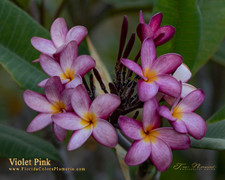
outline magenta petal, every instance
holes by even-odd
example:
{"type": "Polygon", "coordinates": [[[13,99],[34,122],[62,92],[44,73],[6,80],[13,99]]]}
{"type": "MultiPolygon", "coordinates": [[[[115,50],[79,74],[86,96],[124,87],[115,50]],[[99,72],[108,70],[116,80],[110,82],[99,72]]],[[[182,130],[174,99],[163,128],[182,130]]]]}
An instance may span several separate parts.
{"type": "Polygon", "coordinates": [[[151,19],[149,23],[149,25],[154,33],[155,32],[159,29],[159,28],[162,21],[163,15],[160,11],[159,13],[155,14],[151,19]]]}
{"type": "Polygon", "coordinates": [[[137,34],[139,38],[142,42],[147,38],[152,38],[154,34],[152,30],[148,25],[141,23],[137,26],[137,34]]]}
{"type": "Polygon", "coordinates": [[[83,26],[76,26],[72,28],[71,28],[67,34],[66,39],[66,43],[70,42],[71,41],[76,41],[78,45],[79,45],[88,33],[88,30],[83,26]]]}
{"type": "Polygon", "coordinates": [[[60,127],[54,123],[53,124],[52,128],[54,133],[56,137],[60,142],[64,140],[66,136],[67,131],[64,129],[60,127]]]}
{"type": "Polygon", "coordinates": [[[73,96],[72,94],[71,100],[72,106],[75,112],[81,117],[83,117],[84,113],[87,113],[89,110],[90,104],[91,106],[91,101],[87,92],[84,86],[84,85],[80,84],[82,85],[79,85],[75,88],[74,89],[73,96]]]}
{"type": "Polygon", "coordinates": [[[130,166],[138,165],[144,162],[149,158],[151,151],[151,144],[149,143],[147,143],[141,140],[137,141],[134,141],[131,146],[126,155],[125,160],[126,164],[130,166]]]}
{"type": "Polygon", "coordinates": [[[183,117],[182,115],[182,122],[183,120],[187,128],[189,134],[195,138],[196,139],[200,139],[204,137],[206,133],[206,128],[207,130],[206,124],[203,118],[197,114],[195,113],[190,112],[186,113],[182,113],[183,117]]]}
{"type": "Polygon", "coordinates": [[[142,69],[138,64],[128,59],[125,59],[121,58],[120,60],[124,66],[125,66],[132,71],[144,79],[146,80],[148,79],[144,77],[142,69]]]}
{"type": "Polygon", "coordinates": [[[67,45],[62,51],[60,57],[60,64],[63,71],[65,72],[70,69],[71,69],[71,67],[76,58],[77,58],[78,54],[78,46],[76,41],[71,41],[71,42],[67,44],[67,45]]]}
{"type": "Polygon", "coordinates": [[[176,131],[180,133],[187,133],[188,131],[186,127],[186,124],[181,120],[178,120],[174,121],[170,121],[171,124],[176,131]]]}
{"type": "Polygon", "coordinates": [[[61,100],[64,104],[66,108],[67,113],[69,111],[73,111],[72,105],[71,102],[71,98],[74,91],[75,90],[71,88],[67,88],[69,89],[65,89],[62,93],[61,96],[61,100]]]}
{"type": "Polygon", "coordinates": [[[190,144],[190,139],[188,135],[179,133],[174,130],[173,128],[169,127],[164,127],[162,128],[158,128],[157,130],[159,135],[156,137],[158,137],[170,146],[171,149],[176,150],[183,150],[189,148],[190,144]]]}
{"type": "Polygon", "coordinates": [[[90,136],[91,136],[93,128],[92,129],[92,125],[90,130],[89,128],[84,128],[73,132],[73,134],[72,134],[70,139],[68,143],[67,150],[70,151],[74,150],[78,148],[83,145],[90,136]]]}
{"type": "Polygon", "coordinates": [[[118,142],[118,137],[114,127],[108,122],[107,121],[102,119],[98,119],[97,121],[97,125],[93,128],[93,133],[92,135],[97,142],[107,147],[108,147],[112,148],[116,146],[118,142]]]}
{"type": "Polygon", "coordinates": [[[205,98],[205,95],[203,91],[201,90],[195,90],[190,93],[185,97],[181,101],[178,105],[180,107],[181,107],[183,112],[188,112],[195,111],[203,102],[205,98]]]}
{"type": "Polygon", "coordinates": [[[163,97],[166,102],[171,106],[175,103],[176,98],[175,98],[171,96],[166,95],[163,97]]]}
{"type": "Polygon", "coordinates": [[[150,158],[155,166],[160,172],[164,171],[169,168],[170,165],[172,161],[172,152],[170,148],[165,142],[158,138],[157,138],[155,142],[152,143],[152,151],[150,157],[150,158]]]}
{"type": "Polygon", "coordinates": [[[140,9],[139,18],[139,23],[141,23],[145,24],[145,22],[142,11],[140,9]]]}
{"type": "Polygon", "coordinates": [[[49,125],[52,121],[51,116],[53,115],[49,113],[41,113],[37,115],[32,121],[27,128],[27,132],[34,132],[42,129],[49,125]]]}
{"type": "Polygon", "coordinates": [[[95,67],[96,63],[94,59],[90,56],[86,55],[82,55],[78,57],[77,58],[77,59],[73,62],[72,69],[74,69],[76,74],[80,75],[82,77],[92,69],[95,67]]]}
{"type": "Polygon", "coordinates": [[[154,41],[156,45],[157,46],[161,45],[167,42],[173,37],[175,32],[175,28],[173,26],[167,25],[168,26],[163,26],[161,27],[155,32],[154,37],[154,41]]]}
{"type": "Polygon", "coordinates": [[[176,119],[173,118],[171,113],[168,107],[164,105],[162,107],[161,105],[158,109],[158,111],[159,115],[171,121],[175,121],[176,119]]]}
{"type": "Polygon", "coordinates": [[[151,129],[158,128],[160,125],[160,118],[157,111],[158,107],[158,103],[156,99],[154,98],[153,98],[149,100],[144,103],[143,110],[142,121],[144,129],[149,131],[151,129]]]}
{"type": "Polygon", "coordinates": [[[32,109],[39,112],[47,113],[51,113],[51,105],[48,101],[45,96],[41,94],[30,90],[26,90],[24,93],[24,100],[27,105],[32,109]]]}
{"type": "Polygon", "coordinates": [[[182,83],[182,87],[181,98],[183,98],[189,94],[193,91],[197,90],[197,88],[191,85],[186,83],[182,83]]]}
{"type": "Polygon", "coordinates": [[[151,69],[152,66],[156,59],[157,58],[156,53],[155,45],[152,39],[148,38],[149,39],[145,39],[142,45],[141,50],[141,60],[143,72],[146,68],[151,69]]]}
{"type": "Polygon", "coordinates": [[[74,88],[81,84],[82,84],[82,77],[81,79],[80,75],[75,75],[74,79],[66,84],[65,87],[68,88],[74,88]]]}
{"type": "Polygon", "coordinates": [[[157,78],[157,83],[159,87],[159,91],[171,96],[175,97],[179,97],[181,93],[181,85],[176,79],[169,75],[159,75],[157,76],[158,80],[157,78]]]}
{"type": "Polygon", "coordinates": [[[52,42],[52,41],[42,38],[38,37],[33,37],[31,40],[31,44],[32,44],[34,48],[43,53],[51,56],[54,52],[55,54],[56,49],[53,43],[52,42]]]}
{"type": "Polygon", "coordinates": [[[64,44],[66,36],[68,31],[66,23],[64,19],[62,18],[57,18],[53,23],[51,26],[50,32],[52,40],[57,48],[64,44]]]}
{"type": "Polygon", "coordinates": [[[47,98],[51,104],[57,103],[59,102],[61,98],[61,94],[64,89],[64,87],[61,82],[60,78],[56,76],[49,78],[48,82],[47,80],[44,90],[45,88],[45,93],[47,98]]]}
{"type": "Polygon", "coordinates": [[[90,112],[94,112],[98,118],[105,119],[107,119],[112,112],[118,108],[121,102],[119,97],[113,94],[103,94],[94,99],[94,100],[91,105],[90,110],[90,112]]]}
{"type": "Polygon", "coordinates": [[[144,102],[147,101],[152,98],[157,94],[159,88],[157,83],[156,82],[148,83],[141,79],[141,80],[138,81],[138,96],[140,100],[144,102]]]}
{"type": "Polygon", "coordinates": [[[53,122],[64,129],[69,130],[76,130],[81,129],[88,125],[88,123],[82,123],[82,119],[76,115],[77,114],[70,112],[66,112],[68,113],[61,113],[55,114],[52,116],[53,122]]]}
{"type": "Polygon", "coordinates": [[[183,62],[176,70],[173,75],[173,77],[174,77],[179,81],[186,82],[191,78],[192,74],[190,70],[187,65],[186,66],[183,62]]]}
{"type": "Polygon", "coordinates": [[[178,54],[172,53],[168,53],[163,55],[158,58],[157,59],[154,63],[152,67],[152,71],[153,70],[157,71],[157,74],[169,74],[173,72],[181,65],[183,60],[182,58],[183,57],[178,54]]]}
{"type": "Polygon", "coordinates": [[[120,116],[118,122],[121,129],[124,134],[128,137],[134,140],[139,140],[143,138],[141,135],[142,129],[143,131],[142,123],[134,119],[124,116],[120,116]]]}
{"type": "Polygon", "coordinates": [[[46,73],[47,74],[50,76],[60,76],[63,72],[60,66],[54,59],[49,56],[42,54],[40,56],[40,64],[42,68],[46,73]]]}
{"type": "Polygon", "coordinates": [[[43,80],[39,83],[38,84],[37,86],[43,88],[48,80],[50,79],[48,78],[43,80]]]}

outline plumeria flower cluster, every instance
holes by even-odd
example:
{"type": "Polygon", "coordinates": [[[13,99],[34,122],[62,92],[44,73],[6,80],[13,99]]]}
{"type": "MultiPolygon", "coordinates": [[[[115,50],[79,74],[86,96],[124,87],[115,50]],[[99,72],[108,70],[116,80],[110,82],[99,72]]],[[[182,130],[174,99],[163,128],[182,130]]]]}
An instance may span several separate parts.
{"type": "Polygon", "coordinates": [[[75,26],[68,31],[65,21],[61,18],[56,19],[52,24],[50,32],[52,41],[37,37],[33,37],[31,41],[33,46],[42,53],[36,62],[40,62],[42,68],[49,77],[38,84],[38,86],[44,88],[45,95],[27,89],[24,94],[24,99],[27,105],[34,110],[40,112],[29,125],[27,129],[28,132],[35,132],[51,124],[54,133],[59,141],[64,141],[67,131],[73,131],[67,147],[68,150],[74,150],[82,146],[87,139],[91,136],[98,142],[103,145],[111,148],[115,147],[118,143],[127,150],[125,161],[127,165],[139,165],[149,159],[159,171],[164,171],[169,168],[172,161],[172,150],[181,150],[189,148],[190,144],[190,136],[196,139],[200,139],[204,137],[206,132],[206,124],[202,117],[193,112],[203,103],[205,97],[204,92],[187,83],[191,77],[191,73],[187,66],[183,63],[183,59],[181,55],[174,53],[169,53],[157,57],[156,47],[166,43],[171,40],[175,32],[175,27],[168,25],[160,27],[163,16],[160,12],[154,15],[148,24],[145,24],[144,17],[140,11],[139,22],[137,26],[137,34],[141,42],[141,47],[133,61],[128,58],[135,42],[135,33],[133,33],[126,44],[128,28],[128,21],[125,15],[122,26],[119,50],[115,68],[115,77],[113,81],[108,84],[110,92],[109,93],[100,75],[95,67],[96,63],[94,59],[88,55],[79,55],[78,46],[87,34],[87,29],[82,26],[75,26]],[[93,73],[105,94],[96,97],[95,92],[95,86],[93,80],[93,73]],[[166,118],[171,126],[166,127],[162,127],[162,118],[166,118]],[[142,115],[142,121],[137,120],[140,108],[143,108],[142,115]],[[125,115],[136,110],[133,117],[128,117],[125,115]],[[89,72],[89,86],[84,76],[89,72]]]}

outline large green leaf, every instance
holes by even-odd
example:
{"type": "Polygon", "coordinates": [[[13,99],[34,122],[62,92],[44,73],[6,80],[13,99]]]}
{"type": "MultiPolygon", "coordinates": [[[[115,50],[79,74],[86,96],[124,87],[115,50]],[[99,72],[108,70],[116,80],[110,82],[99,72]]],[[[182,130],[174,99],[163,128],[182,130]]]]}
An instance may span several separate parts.
{"type": "Polygon", "coordinates": [[[196,59],[198,51],[200,40],[200,13],[197,2],[196,0],[156,0],[154,12],[163,12],[163,18],[162,25],[173,25],[176,29],[175,35],[172,40],[165,44],[157,48],[157,51],[159,55],[172,52],[181,54],[183,58],[185,64],[186,64],[191,68],[193,67],[195,59],[196,59]]]}
{"type": "Polygon", "coordinates": [[[202,23],[201,40],[200,47],[196,62],[192,68],[192,71],[195,72],[209,60],[211,56],[215,53],[219,46],[225,35],[225,4],[224,0],[204,0],[200,1],[200,8],[202,16],[202,23]]]}
{"type": "Polygon", "coordinates": [[[207,124],[209,124],[224,120],[225,120],[225,106],[224,106],[221,108],[207,120],[207,124]]]}
{"type": "Polygon", "coordinates": [[[60,161],[61,160],[59,155],[55,147],[51,144],[33,135],[29,134],[25,132],[5,125],[0,124],[0,157],[6,157],[29,158],[48,158],[54,160],[60,161]]]}
{"type": "Polygon", "coordinates": [[[212,60],[224,66],[225,66],[225,41],[223,41],[220,46],[216,53],[213,55],[212,60]]]}

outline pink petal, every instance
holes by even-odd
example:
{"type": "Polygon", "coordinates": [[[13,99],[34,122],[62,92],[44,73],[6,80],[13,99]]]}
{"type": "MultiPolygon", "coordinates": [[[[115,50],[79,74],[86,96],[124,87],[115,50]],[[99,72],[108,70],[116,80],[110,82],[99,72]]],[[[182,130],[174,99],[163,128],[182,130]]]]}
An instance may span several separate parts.
{"type": "Polygon", "coordinates": [[[192,74],[190,70],[187,65],[186,66],[183,62],[176,70],[173,75],[173,77],[174,77],[179,81],[185,82],[189,81],[190,77],[191,79],[192,74]]]}
{"type": "Polygon", "coordinates": [[[161,27],[155,32],[154,37],[154,41],[156,46],[162,45],[163,44],[167,42],[173,37],[175,32],[175,28],[173,26],[167,25],[168,26],[163,26],[161,27]]]}
{"type": "Polygon", "coordinates": [[[169,168],[170,165],[172,161],[172,152],[169,146],[160,139],[158,137],[155,142],[152,143],[152,152],[150,156],[150,158],[155,166],[160,172],[164,171],[169,168]]]}
{"type": "Polygon", "coordinates": [[[80,56],[73,62],[72,69],[74,69],[76,74],[80,75],[82,77],[92,69],[95,67],[96,63],[94,59],[90,56],[86,55],[82,55],[80,56]]]}
{"type": "Polygon", "coordinates": [[[121,102],[119,97],[113,94],[103,94],[94,99],[94,101],[92,103],[90,108],[90,112],[94,112],[98,118],[105,119],[107,119],[112,112],[116,110],[119,106],[121,102]]]}
{"type": "Polygon", "coordinates": [[[206,133],[206,128],[207,130],[206,124],[203,118],[197,114],[195,113],[189,112],[187,113],[181,113],[183,114],[182,121],[184,121],[185,124],[187,128],[189,134],[195,138],[196,139],[200,139],[204,137],[206,133]]]}
{"type": "Polygon", "coordinates": [[[53,122],[62,128],[68,130],[78,130],[83,128],[87,126],[89,124],[87,123],[81,123],[85,120],[83,120],[74,113],[70,112],[66,112],[68,113],[61,113],[55,114],[52,116],[53,122]]]}
{"type": "Polygon", "coordinates": [[[159,133],[154,133],[159,135],[156,136],[158,137],[170,146],[171,149],[176,150],[183,150],[189,148],[190,144],[190,139],[188,135],[179,133],[174,130],[173,128],[169,127],[162,127],[164,128],[159,128],[155,130],[159,133]]]}
{"type": "Polygon", "coordinates": [[[52,128],[54,133],[56,137],[60,142],[64,140],[66,136],[67,132],[66,130],[60,127],[54,123],[53,124],[52,128]]]}
{"type": "Polygon", "coordinates": [[[174,121],[170,121],[171,124],[176,131],[180,133],[187,133],[188,131],[186,127],[186,124],[181,120],[178,120],[174,121]]]}
{"type": "Polygon", "coordinates": [[[154,63],[152,67],[152,71],[153,70],[157,71],[157,74],[169,74],[173,72],[181,65],[183,60],[182,58],[183,57],[178,54],[172,53],[168,53],[163,55],[158,58],[157,59],[154,63]]]}
{"type": "Polygon", "coordinates": [[[65,72],[69,69],[71,69],[71,67],[76,58],[77,58],[78,54],[78,46],[76,41],[71,41],[71,42],[67,44],[67,45],[62,51],[60,57],[60,64],[63,71],[65,72]]]}
{"type": "Polygon", "coordinates": [[[76,26],[72,28],[71,28],[67,34],[66,39],[66,43],[70,42],[71,41],[77,41],[78,46],[79,45],[88,33],[88,30],[83,26],[76,26]]]}
{"type": "Polygon", "coordinates": [[[155,32],[159,29],[159,28],[162,21],[163,15],[160,11],[159,13],[155,14],[151,19],[149,23],[149,25],[154,33],[155,32]]]}
{"type": "Polygon", "coordinates": [[[141,23],[137,26],[137,34],[139,38],[142,42],[147,38],[152,38],[154,34],[152,30],[147,24],[141,23]]]}
{"type": "Polygon", "coordinates": [[[166,102],[171,106],[175,103],[176,98],[175,98],[171,96],[166,95],[163,97],[166,102]]]}
{"type": "Polygon", "coordinates": [[[158,128],[160,125],[160,118],[157,111],[158,107],[158,103],[156,99],[154,98],[153,98],[149,100],[144,103],[143,110],[142,121],[144,129],[149,131],[150,130],[156,128],[158,128]]]}
{"type": "Polygon", "coordinates": [[[50,79],[48,78],[46,79],[45,79],[39,83],[38,84],[37,86],[43,88],[48,80],[50,79]]]}
{"type": "Polygon", "coordinates": [[[158,111],[159,115],[171,121],[175,121],[177,120],[173,118],[171,113],[168,107],[164,105],[162,107],[161,105],[158,109],[158,111]]]}
{"type": "Polygon", "coordinates": [[[121,129],[124,134],[128,137],[134,140],[139,140],[143,138],[141,135],[142,129],[143,131],[142,123],[134,119],[124,116],[120,116],[118,122],[121,129]]]}
{"type": "Polygon", "coordinates": [[[148,38],[149,39],[145,39],[142,45],[141,50],[141,60],[143,71],[147,68],[151,69],[152,66],[154,61],[156,60],[157,56],[156,57],[156,52],[155,45],[152,39],[148,38]]]}
{"type": "Polygon", "coordinates": [[[40,61],[39,58],[37,59],[32,61],[32,63],[35,63],[40,61]]]}
{"type": "Polygon", "coordinates": [[[139,23],[141,23],[145,24],[145,22],[142,11],[140,9],[139,18],[139,23]]]}
{"type": "Polygon", "coordinates": [[[76,75],[76,73],[74,79],[65,85],[66,88],[74,88],[81,84],[82,84],[82,79],[80,75],[76,75]]]}
{"type": "Polygon", "coordinates": [[[47,74],[50,76],[60,76],[63,72],[60,66],[54,59],[49,56],[42,54],[40,56],[40,64],[42,68],[46,73],[47,74]]]}
{"type": "Polygon", "coordinates": [[[27,128],[27,130],[25,131],[30,132],[34,132],[42,129],[49,125],[52,121],[51,116],[53,115],[49,113],[41,113],[37,115],[32,121],[27,128]]]}
{"type": "Polygon", "coordinates": [[[53,104],[60,101],[61,97],[61,94],[64,89],[64,87],[61,82],[60,78],[57,76],[56,76],[49,78],[50,79],[46,82],[45,86],[44,90],[45,88],[45,93],[47,98],[51,104],[53,104]]]}
{"type": "Polygon", "coordinates": [[[192,91],[191,93],[184,97],[178,105],[180,107],[181,107],[183,112],[188,112],[195,111],[203,102],[205,98],[205,95],[203,91],[201,90],[194,90],[196,91],[192,91]]]}
{"type": "Polygon", "coordinates": [[[68,143],[67,150],[70,151],[74,150],[78,148],[84,144],[87,139],[91,136],[93,129],[91,125],[91,129],[87,128],[84,128],[73,132],[73,134],[72,134],[70,139],[68,143]]]}
{"type": "Polygon", "coordinates": [[[53,23],[51,26],[50,32],[52,40],[57,48],[64,44],[66,36],[68,31],[66,23],[64,19],[62,18],[57,18],[53,23]]]}
{"type": "Polygon", "coordinates": [[[32,44],[34,48],[43,53],[51,56],[56,50],[56,49],[53,43],[52,42],[52,41],[42,38],[38,37],[33,37],[31,40],[31,44],[32,44]]]}
{"type": "Polygon", "coordinates": [[[140,141],[134,141],[132,144],[125,157],[125,161],[127,165],[132,166],[138,165],[144,162],[149,158],[151,151],[151,144],[149,143],[144,142],[143,140],[138,140],[140,141]]]}
{"type": "Polygon", "coordinates": [[[114,127],[108,122],[105,120],[99,119],[97,120],[97,124],[93,129],[93,134],[92,134],[95,140],[99,143],[107,147],[108,147],[112,148],[116,146],[118,142],[118,137],[114,127]]]}
{"type": "Polygon", "coordinates": [[[83,114],[88,112],[89,110],[90,104],[91,106],[91,101],[87,92],[84,86],[84,85],[80,84],[82,85],[79,85],[75,88],[74,89],[73,96],[72,94],[71,100],[72,106],[75,112],[81,117],[83,117],[83,114]]]}
{"type": "Polygon", "coordinates": [[[125,66],[136,74],[143,78],[143,79],[148,80],[146,79],[148,78],[144,77],[142,69],[140,66],[141,65],[139,65],[133,61],[132,61],[128,59],[121,58],[120,60],[124,66],[125,66]]]}
{"type": "Polygon", "coordinates": [[[157,83],[159,87],[159,91],[171,96],[175,97],[179,97],[181,93],[181,85],[176,79],[169,75],[159,75],[157,76],[158,80],[157,78],[157,83]]]}
{"type": "Polygon", "coordinates": [[[45,96],[41,94],[30,90],[26,90],[24,93],[24,100],[27,105],[32,109],[39,112],[47,113],[51,113],[51,105],[48,101],[45,96]]]}
{"type": "Polygon", "coordinates": [[[182,83],[182,87],[181,98],[183,98],[193,91],[197,90],[197,88],[191,85],[186,83],[182,83]]]}
{"type": "Polygon", "coordinates": [[[73,111],[72,105],[71,102],[71,98],[74,91],[74,89],[70,88],[69,89],[65,89],[62,93],[61,96],[61,100],[64,104],[66,108],[67,113],[69,111],[73,111]]]}
{"type": "Polygon", "coordinates": [[[146,82],[145,81],[141,79],[141,80],[138,81],[138,96],[140,100],[144,102],[147,101],[152,98],[157,94],[159,88],[157,83],[155,82],[150,83],[146,82]]]}

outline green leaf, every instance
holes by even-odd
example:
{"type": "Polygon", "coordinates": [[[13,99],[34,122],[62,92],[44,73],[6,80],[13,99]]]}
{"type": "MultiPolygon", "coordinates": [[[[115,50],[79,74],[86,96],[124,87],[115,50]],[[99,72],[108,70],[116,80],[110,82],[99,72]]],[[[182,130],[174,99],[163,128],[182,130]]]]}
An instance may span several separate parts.
{"type": "Polygon", "coordinates": [[[29,134],[25,132],[5,125],[0,124],[0,145],[1,143],[0,150],[0,157],[5,157],[9,158],[10,157],[25,158],[29,159],[30,158],[48,158],[52,160],[56,160],[59,161],[61,160],[59,155],[55,147],[51,144],[46,141],[39,138],[31,134],[29,134]]]}
{"type": "Polygon", "coordinates": [[[224,120],[225,120],[225,106],[223,106],[223,107],[219,109],[216,113],[211,116],[213,117],[211,117],[207,120],[207,124],[209,124],[224,120]]]}
{"type": "Polygon", "coordinates": [[[206,149],[217,150],[225,150],[225,135],[224,131],[225,127],[225,120],[222,120],[208,125],[207,127],[207,131],[206,135],[203,139],[199,140],[194,140],[196,139],[191,138],[191,147],[196,148],[206,149]]]}
{"type": "Polygon", "coordinates": [[[170,41],[163,45],[157,48],[158,56],[166,53],[170,53],[174,52],[182,55],[185,64],[186,64],[191,68],[193,67],[195,60],[197,56],[200,40],[200,13],[197,2],[196,0],[156,0],[155,6],[154,8],[154,12],[163,12],[163,18],[162,25],[173,25],[176,29],[174,37],[170,41]]]}
{"type": "Polygon", "coordinates": [[[201,40],[200,47],[196,62],[192,68],[192,70],[194,73],[198,71],[198,69],[202,67],[210,58],[216,51],[218,48],[225,35],[225,5],[224,0],[202,0],[200,4],[200,8],[202,16],[202,23],[201,40]]]}
{"type": "Polygon", "coordinates": [[[212,60],[218,63],[223,66],[225,66],[225,41],[223,41],[216,53],[213,55],[212,60]]]}

